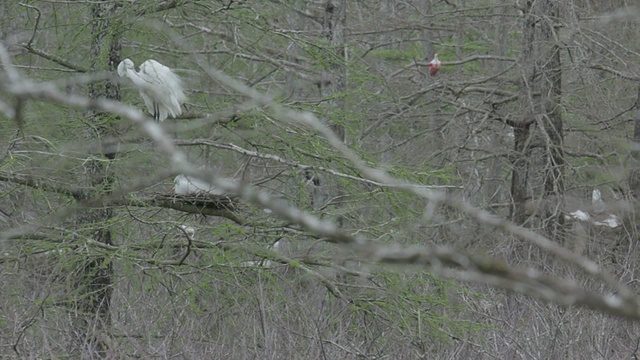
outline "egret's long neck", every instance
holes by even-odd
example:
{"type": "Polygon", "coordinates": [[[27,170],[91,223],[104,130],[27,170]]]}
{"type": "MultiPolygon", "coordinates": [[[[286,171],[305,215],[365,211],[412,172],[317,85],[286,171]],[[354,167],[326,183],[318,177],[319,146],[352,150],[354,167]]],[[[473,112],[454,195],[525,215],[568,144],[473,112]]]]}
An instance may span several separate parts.
{"type": "Polygon", "coordinates": [[[145,87],[148,85],[147,83],[142,76],[140,76],[138,72],[136,72],[134,68],[130,68],[126,70],[126,74],[129,79],[136,85],[140,87],[145,87]]]}
{"type": "Polygon", "coordinates": [[[134,68],[128,68],[127,71],[127,76],[134,81],[139,80],[141,80],[141,76],[136,72],[134,68]]]}

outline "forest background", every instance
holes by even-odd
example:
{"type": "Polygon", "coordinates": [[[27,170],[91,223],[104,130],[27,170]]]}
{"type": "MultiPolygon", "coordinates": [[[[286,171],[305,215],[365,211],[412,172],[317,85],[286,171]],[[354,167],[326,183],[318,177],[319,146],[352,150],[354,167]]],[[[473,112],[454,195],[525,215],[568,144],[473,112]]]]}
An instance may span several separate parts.
{"type": "Polygon", "coordinates": [[[0,352],[17,358],[434,359],[593,359],[638,358],[640,348],[636,195],[640,190],[640,75],[639,6],[624,0],[371,0],[71,1],[0,1],[0,352]],[[114,70],[125,57],[139,64],[150,58],[169,66],[184,79],[189,99],[182,116],[156,124],[149,117],[137,90],[114,70]],[[171,191],[172,179],[179,174],[199,176],[227,193],[222,196],[176,196],[171,191]],[[436,76],[429,76],[427,64],[437,52],[444,65],[436,76]]]}

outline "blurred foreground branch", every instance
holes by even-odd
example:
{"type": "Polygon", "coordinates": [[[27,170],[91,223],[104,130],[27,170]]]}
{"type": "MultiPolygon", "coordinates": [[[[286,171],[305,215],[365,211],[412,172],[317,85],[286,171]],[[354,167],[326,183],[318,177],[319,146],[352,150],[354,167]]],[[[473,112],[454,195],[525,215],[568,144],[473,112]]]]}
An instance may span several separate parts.
{"type": "MultiPolygon", "coordinates": [[[[387,184],[428,200],[430,209],[442,204],[467,215],[480,223],[515,235],[582,269],[587,273],[597,277],[613,290],[616,295],[594,293],[583,288],[573,281],[545,276],[534,270],[522,270],[512,268],[502,261],[447,248],[386,246],[342,230],[334,222],[320,218],[297,208],[284,204],[266,193],[244,183],[221,178],[211,171],[198,171],[195,165],[190,163],[160,126],[152,121],[140,111],[115,101],[100,99],[93,101],[85,97],[66,94],[51,83],[36,83],[20,76],[13,72],[6,49],[0,45],[0,59],[3,71],[2,77],[7,80],[0,83],[0,91],[28,99],[36,99],[70,107],[95,110],[112,113],[130,121],[158,144],[158,149],[168,155],[174,171],[187,174],[206,174],[209,182],[229,193],[267,209],[294,224],[298,225],[328,241],[349,247],[358,256],[366,260],[385,264],[408,265],[420,265],[443,277],[488,284],[535,296],[566,306],[577,305],[586,306],[610,314],[640,319],[639,300],[635,293],[598,267],[594,262],[568,250],[543,236],[466,203],[437,190],[425,189],[423,185],[409,183],[396,179],[379,169],[371,168],[340,140],[333,132],[311,113],[291,110],[277,103],[267,96],[210,67],[201,58],[197,60],[204,72],[217,81],[247,97],[257,106],[261,106],[272,112],[274,117],[286,122],[305,125],[321,134],[370,181],[382,184],[387,184]]],[[[99,199],[95,199],[95,204],[101,204],[99,199]]]]}

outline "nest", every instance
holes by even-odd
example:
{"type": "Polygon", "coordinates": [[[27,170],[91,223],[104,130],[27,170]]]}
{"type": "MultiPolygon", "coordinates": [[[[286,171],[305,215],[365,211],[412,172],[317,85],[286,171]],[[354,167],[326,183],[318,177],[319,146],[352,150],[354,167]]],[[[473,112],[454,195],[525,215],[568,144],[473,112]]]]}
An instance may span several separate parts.
{"type": "Polygon", "coordinates": [[[167,194],[156,194],[155,196],[156,200],[164,203],[173,208],[184,206],[193,206],[205,214],[207,210],[230,211],[235,211],[239,205],[239,198],[226,195],[220,195],[208,194],[202,193],[204,194],[183,195],[167,194]]]}

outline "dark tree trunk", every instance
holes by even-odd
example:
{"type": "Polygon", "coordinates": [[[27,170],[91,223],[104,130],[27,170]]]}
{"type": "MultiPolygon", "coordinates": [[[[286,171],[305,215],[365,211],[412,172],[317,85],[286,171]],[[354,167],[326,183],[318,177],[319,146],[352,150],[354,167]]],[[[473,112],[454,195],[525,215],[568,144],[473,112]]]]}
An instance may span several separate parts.
{"type": "Polygon", "coordinates": [[[640,198],[640,87],[639,85],[635,106],[636,116],[634,120],[634,133],[630,153],[631,157],[628,165],[629,169],[629,176],[628,180],[630,193],[630,198],[637,200],[640,198]]]}
{"type": "Polygon", "coordinates": [[[534,53],[535,33],[536,29],[535,22],[536,17],[533,11],[533,1],[529,0],[524,5],[523,51],[520,58],[522,85],[520,89],[520,106],[519,113],[523,114],[521,119],[516,119],[514,126],[514,154],[512,158],[511,193],[513,204],[510,216],[512,220],[518,224],[523,224],[527,220],[526,202],[529,197],[528,191],[529,187],[529,168],[531,125],[534,114],[532,99],[535,72],[534,53]]]}
{"type": "MultiPolygon", "coordinates": [[[[345,108],[344,95],[346,91],[347,63],[347,50],[345,37],[347,0],[326,0],[323,5],[323,34],[329,43],[329,51],[325,51],[323,72],[321,80],[318,84],[321,96],[328,100],[324,101],[326,112],[323,117],[323,121],[328,125],[342,142],[346,143],[347,139],[345,126],[340,122],[344,119],[331,118],[334,116],[343,116],[345,108]]],[[[310,204],[312,208],[317,210],[323,207],[329,197],[328,185],[320,174],[307,171],[304,174],[310,198],[310,204]]]]}
{"type": "MultiPolygon", "coordinates": [[[[340,114],[344,108],[344,102],[341,98],[342,94],[346,91],[346,70],[347,50],[345,41],[346,19],[346,0],[327,0],[325,3],[323,27],[323,31],[326,38],[329,41],[332,52],[327,56],[328,67],[325,72],[320,86],[321,94],[324,98],[332,98],[327,103],[327,108],[336,110],[340,114]]],[[[325,120],[343,142],[346,142],[346,131],[344,125],[334,122],[328,116],[325,120]]]]}
{"type": "Polygon", "coordinates": [[[564,170],[565,164],[563,142],[563,122],[560,107],[562,92],[562,77],[560,48],[554,39],[554,35],[558,30],[558,4],[552,0],[542,2],[544,18],[541,28],[546,51],[542,52],[541,64],[542,74],[540,81],[541,85],[542,106],[540,110],[543,115],[543,127],[545,136],[548,140],[546,149],[547,159],[545,170],[545,195],[550,196],[559,196],[564,194],[564,170]]]}
{"type": "Polygon", "coordinates": [[[529,144],[530,134],[530,124],[523,124],[519,126],[514,126],[514,153],[512,163],[511,186],[511,195],[513,203],[511,214],[511,220],[519,224],[524,223],[527,218],[526,203],[529,197],[527,190],[529,185],[529,162],[528,160],[530,152],[529,144]]]}
{"type": "Polygon", "coordinates": [[[541,76],[539,81],[541,98],[539,111],[542,115],[542,140],[545,144],[544,179],[544,193],[543,197],[549,204],[543,218],[547,219],[544,224],[549,236],[559,239],[562,234],[562,226],[564,219],[558,210],[564,208],[564,200],[565,182],[564,177],[565,161],[563,141],[563,121],[560,106],[562,94],[562,75],[560,49],[555,37],[559,30],[559,13],[557,1],[547,0],[540,3],[542,16],[544,20],[541,24],[542,48],[539,66],[541,70],[541,76]]]}
{"type": "MultiPolygon", "coordinates": [[[[110,310],[112,291],[112,277],[113,269],[110,258],[106,256],[89,254],[86,259],[82,259],[76,272],[77,300],[73,302],[77,316],[76,333],[81,340],[85,352],[103,357],[108,353],[108,332],[111,321],[110,310]]],[[[111,19],[119,6],[110,1],[105,1],[91,5],[92,24],[91,31],[92,39],[91,48],[92,70],[97,71],[115,71],[120,59],[121,48],[119,38],[111,19]]],[[[83,172],[86,189],[79,201],[107,196],[112,190],[114,175],[110,170],[108,161],[115,157],[114,152],[103,153],[104,159],[89,159],[84,163],[83,172]]],[[[77,218],[78,228],[85,230],[81,233],[88,238],[106,244],[112,244],[112,235],[109,224],[114,215],[113,209],[108,208],[83,209],[77,218]]],[[[106,137],[115,135],[114,119],[106,114],[89,112],[88,117],[91,125],[86,131],[86,137],[91,143],[99,142],[106,137]]],[[[120,101],[120,92],[119,85],[110,81],[100,81],[91,84],[88,89],[90,98],[94,99],[104,97],[120,101]]]]}
{"type": "MultiPolygon", "coordinates": [[[[511,186],[511,194],[514,204],[511,215],[512,220],[519,224],[524,223],[530,214],[526,204],[529,199],[559,201],[564,193],[564,172],[565,164],[563,144],[563,121],[559,105],[562,94],[562,76],[560,50],[558,44],[554,41],[559,12],[557,4],[552,0],[526,1],[524,7],[523,51],[520,59],[523,84],[520,91],[522,119],[514,121],[515,142],[511,186]]],[[[548,214],[545,210],[537,214],[548,219],[555,219],[555,214],[548,214]]],[[[545,209],[558,209],[560,204],[551,204],[545,209]]]]}

